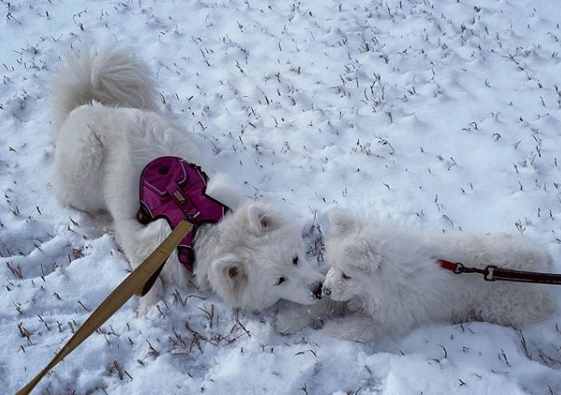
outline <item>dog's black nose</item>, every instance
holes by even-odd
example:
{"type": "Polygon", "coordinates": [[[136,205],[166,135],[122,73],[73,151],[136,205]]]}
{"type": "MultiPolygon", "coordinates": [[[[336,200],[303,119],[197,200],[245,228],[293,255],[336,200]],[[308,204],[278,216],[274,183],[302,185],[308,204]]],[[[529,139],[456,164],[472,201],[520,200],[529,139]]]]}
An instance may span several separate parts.
{"type": "Polygon", "coordinates": [[[325,287],[323,289],[323,293],[327,296],[329,296],[331,294],[331,290],[329,288],[325,287]]]}
{"type": "Polygon", "coordinates": [[[313,297],[316,299],[321,299],[323,290],[322,287],[322,283],[318,283],[313,287],[312,291],[313,297]]]}

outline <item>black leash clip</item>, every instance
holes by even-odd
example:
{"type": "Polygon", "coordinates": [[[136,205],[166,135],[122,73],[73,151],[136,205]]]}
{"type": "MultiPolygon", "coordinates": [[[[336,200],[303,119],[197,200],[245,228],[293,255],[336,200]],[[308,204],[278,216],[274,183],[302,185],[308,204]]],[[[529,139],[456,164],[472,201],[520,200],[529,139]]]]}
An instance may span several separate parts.
{"type": "Polygon", "coordinates": [[[485,281],[492,282],[496,280],[493,277],[494,272],[497,268],[496,266],[490,265],[483,269],[474,268],[470,267],[466,267],[460,263],[456,263],[456,267],[453,272],[457,274],[468,273],[474,273],[483,274],[485,281]]]}

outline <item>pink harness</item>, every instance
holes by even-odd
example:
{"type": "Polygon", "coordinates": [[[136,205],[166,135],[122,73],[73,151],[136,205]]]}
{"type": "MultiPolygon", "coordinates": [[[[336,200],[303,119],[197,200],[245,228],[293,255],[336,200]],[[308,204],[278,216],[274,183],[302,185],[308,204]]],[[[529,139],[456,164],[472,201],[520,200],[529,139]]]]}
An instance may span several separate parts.
{"type": "Polygon", "coordinates": [[[157,219],[165,218],[173,230],[181,220],[186,219],[194,225],[191,232],[185,236],[178,248],[178,260],[192,273],[195,259],[193,244],[198,227],[206,223],[214,224],[220,221],[230,208],[207,195],[206,190],[208,178],[200,167],[177,157],[166,156],[155,159],[145,166],[140,178],[140,208],[137,214],[138,220],[143,224],[147,224],[157,219]]]}

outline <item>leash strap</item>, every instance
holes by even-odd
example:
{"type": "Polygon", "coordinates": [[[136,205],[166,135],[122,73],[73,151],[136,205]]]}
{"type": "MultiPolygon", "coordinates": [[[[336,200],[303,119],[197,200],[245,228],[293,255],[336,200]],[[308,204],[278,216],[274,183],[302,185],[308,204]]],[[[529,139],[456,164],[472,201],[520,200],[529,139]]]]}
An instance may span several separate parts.
{"type": "Polygon", "coordinates": [[[157,275],[168,258],[177,247],[183,238],[192,228],[192,224],[186,220],[182,220],[175,228],[172,232],[156,249],[152,254],[147,258],[121,282],[118,286],[101,304],[79,328],[45,368],[30,382],[15,395],[28,395],[40,381],[50,370],[75,349],[103,324],[134,295],[144,291],[148,282],[155,280],[154,274],[157,275]]]}
{"type": "Polygon", "coordinates": [[[460,263],[455,263],[444,260],[438,260],[440,266],[457,274],[468,273],[474,273],[483,274],[485,281],[507,281],[514,282],[537,283],[544,284],[561,285],[561,274],[556,274],[536,272],[521,271],[499,268],[496,266],[490,265],[483,269],[467,267],[460,263]]]}

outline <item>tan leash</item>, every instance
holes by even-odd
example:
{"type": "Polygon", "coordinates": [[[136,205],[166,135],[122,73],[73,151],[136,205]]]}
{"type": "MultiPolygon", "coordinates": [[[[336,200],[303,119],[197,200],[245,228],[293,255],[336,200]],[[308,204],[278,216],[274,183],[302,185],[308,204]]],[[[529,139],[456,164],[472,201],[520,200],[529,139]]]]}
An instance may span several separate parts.
{"type": "Polygon", "coordinates": [[[40,381],[50,370],[75,349],[103,324],[135,294],[147,292],[146,284],[155,280],[154,276],[158,274],[168,258],[177,247],[181,241],[192,228],[192,224],[186,220],[182,220],[175,228],[172,232],[156,249],[150,256],[146,259],[122,281],[119,285],[101,304],[79,328],[69,340],[55,356],[52,360],[35,378],[19,391],[16,395],[26,395],[30,393],[40,381]]]}

